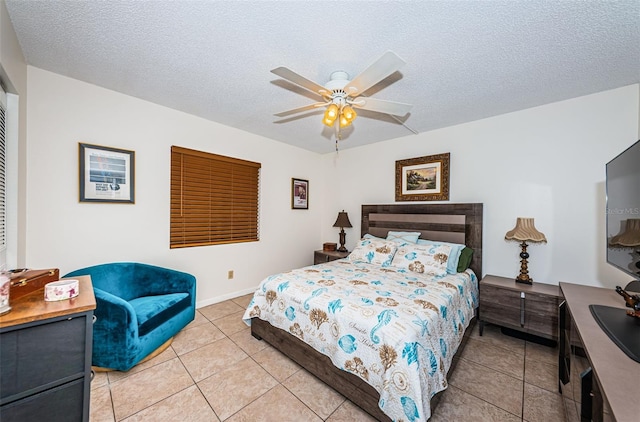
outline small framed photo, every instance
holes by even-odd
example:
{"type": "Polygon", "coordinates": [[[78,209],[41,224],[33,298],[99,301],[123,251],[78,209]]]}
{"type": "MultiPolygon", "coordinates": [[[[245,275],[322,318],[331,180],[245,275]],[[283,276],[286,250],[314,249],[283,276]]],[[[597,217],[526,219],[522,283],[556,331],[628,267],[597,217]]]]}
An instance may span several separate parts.
{"type": "Polygon", "coordinates": [[[292,209],[308,209],[309,193],[309,181],[307,180],[292,178],[291,205],[292,209]]]}
{"type": "Polygon", "coordinates": [[[134,188],[135,162],[135,152],[131,151],[102,146],[79,143],[79,202],[135,203],[134,188]]]}
{"type": "Polygon", "coordinates": [[[441,154],[414,158],[396,161],[396,170],[395,175],[396,179],[395,196],[395,201],[444,201],[449,200],[450,153],[441,154]]]}

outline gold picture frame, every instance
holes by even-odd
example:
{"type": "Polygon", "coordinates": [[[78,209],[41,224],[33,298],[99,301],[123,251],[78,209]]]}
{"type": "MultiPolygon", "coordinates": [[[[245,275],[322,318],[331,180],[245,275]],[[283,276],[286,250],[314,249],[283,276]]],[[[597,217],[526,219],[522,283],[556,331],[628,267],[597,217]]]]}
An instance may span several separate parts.
{"type": "Polygon", "coordinates": [[[395,175],[396,179],[395,196],[395,201],[449,201],[450,153],[443,153],[434,155],[401,160],[396,161],[396,168],[395,175]]]}

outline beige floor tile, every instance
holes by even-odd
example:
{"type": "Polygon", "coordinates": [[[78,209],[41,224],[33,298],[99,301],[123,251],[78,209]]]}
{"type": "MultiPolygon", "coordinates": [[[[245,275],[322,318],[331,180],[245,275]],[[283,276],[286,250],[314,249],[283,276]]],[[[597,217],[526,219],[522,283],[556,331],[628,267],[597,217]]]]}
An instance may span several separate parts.
{"type": "Polygon", "coordinates": [[[200,391],[196,386],[191,386],[123,420],[122,422],[146,422],[169,421],[210,422],[219,422],[218,418],[200,391]]]}
{"type": "Polygon", "coordinates": [[[177,356],[173,349],[169,347],[163,351],[163,352],[151,359],[135,366],[128,371],[124,372],[120,371],[113,371],[107,372],[110,384],[116,382],[126,378],[132,375],[159,364],[176,358],[177,356]]]}
{"type": "Polygon", "coordinates": [[[234,364],[228,368],[213,375],[197,384],[209,403],[221,420],[226,419],[277,385],[279,383],[251,358],[247,358],[234,364]]]}
{"type": "Polygon", "coordinates": [[[459,360],[458,364],[449,380],[449,384],[461,390],[520,417],[522,412],[522,401],[523,381],[500,372],[470,361],[463,358],[459,360]]]}
{"type": "Polygon", "coordinates": [[[191,378],[178,358],[153,366],[117,382],[111,384],[111,391],[116,419],[120,420],[132,415],[194,384],[191,378]]]}
{"type": "Polygon", "coordinates": [[[246,309],[241,306],[237,304],[230,300],[218,303],[201,308],[198,309],[201,314],[211,321],[218,319],[237,312],[243,311],[246,309]]]}
{"type": "Polygon", "coordinates": [[[103,386],[92,389],[90,397],[90,422],[114,422],[115,420],[109,387],[108,385],[103,385],[103,386]]]}
{"type": "Polygon", "coordinates": [[[473,338],[469,338],[465,349],[460,357],[465,359],[505,373],[519,379],[523,379],[524,373],[524,355],[513,352],[510,349],[494,346],[486,342],[473,338]]]}
{"type": "Polygon", "coordinates": [[[524,398],[523,419],[529,422],[544,422],[555,421],[560,422],[564,421],[564,413],[563,400],[561,395],[546,390],[526,383],[524,385],[524,398]]]}
{"type": "Polygon", "coordinates": [[[436,409],[432,411],[432,417],[429,422],[475,421],[473,422],[520,422],[521,418],[499,408],[460,390],[450,385],[444,394],[436,409]]]}
{"type": "Polygon", "coordinates": [[[228,336],[243,330],[248,327],[242,318],[244,311],[225,316],[215,320],[213,324],[217,327],[225,334],[228,336]]]}
{"type": "Polygon", "coordinates": [[[108,384],[109,383],[108,374],[107,372],[100,372],[94,371],[93,379],[91,381],[91,390],[108,384]]]}
{"type": "Polygon", "coordinates": [[[525,382],[545,389],[552,392],[558,392],[558,380],[559,378],[557,365],[553,365],[526,357],[525,360],[525,382]]]}
{"type": "Polygon", "coordinates": [[[193,379],[198,382],[222,370],[247,357],[245,353],[229,339],[225,337],[223,339],[213,342],[180,356],[180,359],[193,379]]]}
{"type": "Polygon", "coordinates": [[[326,421],[329,422],[374,422],[377,420],[371,416],[360,408],[347,399],[326,421]]]}
{"type": "Polygon", "coordinates": [[[525,354],[525,342],[524,340],[502,334],[501,327],[491,324],[484,323],[485,325],[482,336],[479,335],[479,324],[476,325],[471,332],[470,337],[479,340],[486,342],[492,345],[508,349],[521,354],[525,354]]]}
{"type": "Polygon", "coordinates": [[[225,422],[271,422],[275,421],[282,422],[318,422],[323,421],[316,415],[282,385],[278,385],[231,417],[225,422]]]}
{"type": "Polygon", "coordinates": [[[280,382],[282,382],[302,368],[300,366],[277,350],[270,346],[264,347],[264,349],[252,356],[254,360],[260,364],[264,369],[280,382]]]}
{"type": "Polygon", "coordinates": [[[225,336],[220,330],[207,320],[207,323],[199,325],[192,328],[182,330],[176,335],[172,344],[172,347],[178,356],[182,355],[205,345],[224,338],[225,336]]]}
{"type": "Polygon", "coordinates": [[[559,351],[558,347],[550,347],[527,341],[526,344],[526,354],[527,358],[532,359],[549,364],[558,366],[558,361],[559,351]]]}
{"type": "Polygon", "coordinates": [[[328,418],[345,400],[345,398],[326,384],[305,370],[303,369],[291,376],[282,384],[307,406],[323,419],[328,418]]]}
{"type": "Polygon", "coordinates": [[[210,322],[207,318],[202,315],[197,309],[196,311],[194,320],[187,325],[184,329],[187,329],[210,322]]]}
{"type": "Polygon", "coordinates": [[[251,332],[249,326],[243,330],[233,334],[228,337],[246,353],[251,356],[267,347],[268,343],[262,340],[258,340],[251,335],[251,332]]]}
{"type": "Polygon", "coordinates": [[[246,295],[235,298],[232,299],[232,301],[245,309],[248,307],[254,295],[255,294],[251,293],[246,295]]]}
{"type": "Polygon", "coordinates": [[[565,419],[569,421],[580,421],[579,410],[579,404],[570,399],[564,398],[563,400],[565,412],[565,419]]]}

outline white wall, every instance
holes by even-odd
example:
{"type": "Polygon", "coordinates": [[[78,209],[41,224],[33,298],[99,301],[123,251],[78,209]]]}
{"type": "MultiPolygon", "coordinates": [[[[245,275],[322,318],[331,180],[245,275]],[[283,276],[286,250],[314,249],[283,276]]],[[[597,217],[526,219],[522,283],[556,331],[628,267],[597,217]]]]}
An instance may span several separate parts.
{"type": "Polygon", "coordinates": [[[628,282],[629,277],[605,263],[605,196],[604,189],[605,163],[638,139],[639,99],[639,84],[429,132],[362,147],[325,155],[325,174],[331,176],[325,185],[327,200],[323,214],[322,241],[337,241],[337,230],[331,227],[339,210],[345,208],[355,228],[347,229],[347,248],[352,249],[360,234],[360,204],[395,203],[395,160],[451,152],[450,202],[484,202],[483,269],[485,273],[513,277],[519,273],[519,245],[504,241],[504,234],[514,226],[517,217],[534,217],[536,226],[548,238],[548,244],[530,246],[529,272],[536,282],[555,284],[561,281],[609,287],[628,282]]]}
{"type": "Polygon", "coordinates": [[[269,274],[313,263],[313,250],[321,247],[320,233],[322,178],[322,156],[313,153],[72,79],[29,66],[28,71],[29,96],[28,111],[28,203],[27,266],[33,268],[59,267],[62,274],[85,266],[116,261],[136,261],[174,268],[194,274],[198,280],[198,302],[200,306],[253,291],[259,282],[269,274]],[[169,250],[169,200],[170,150],[171,144],[262,163],[260,195],[260,242],[169,250]],[[80,203],[78,199],[78,142],[102,145],[136,151],[135,204],[80,203]],[[310,210],[290,210],[291,177],[310,179],[310,210]],[[235,270],[234,280],[227,280],[227,270],[235,270]]]}

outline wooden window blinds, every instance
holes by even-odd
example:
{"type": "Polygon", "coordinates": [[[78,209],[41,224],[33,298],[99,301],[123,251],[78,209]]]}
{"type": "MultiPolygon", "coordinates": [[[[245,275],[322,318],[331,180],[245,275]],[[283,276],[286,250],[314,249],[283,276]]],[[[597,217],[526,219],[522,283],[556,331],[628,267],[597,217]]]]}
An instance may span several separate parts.
{"type": "Polygon", "coordinates": [[[174,248],[259,241],[259,176],[261,164],[229,157],[172,146],[171,151],[171,204],[170,227],[170,248],[174,248]]]}

